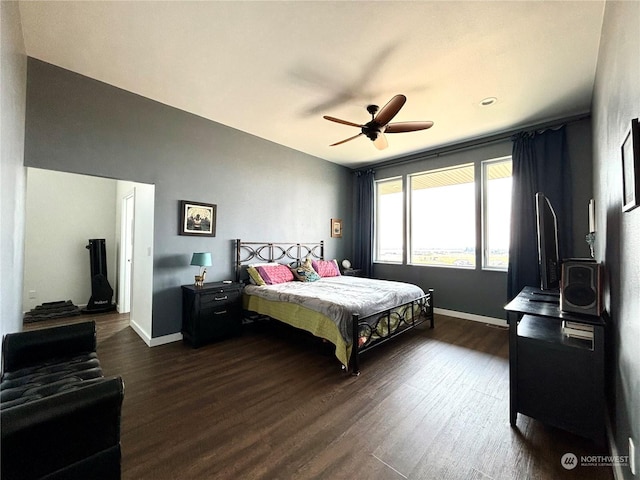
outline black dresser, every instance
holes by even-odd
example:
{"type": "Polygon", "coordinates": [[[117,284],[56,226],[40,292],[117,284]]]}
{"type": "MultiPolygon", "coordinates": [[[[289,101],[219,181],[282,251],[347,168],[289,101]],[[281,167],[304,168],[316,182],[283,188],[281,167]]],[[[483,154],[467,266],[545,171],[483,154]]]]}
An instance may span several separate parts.
{"type": "Polygon", "coordinates": [[[526,287],[504,308],[508,313],[510,332],[510,421],[512,426],[516,425],[517,414],[521,413],[551,425],[591,439],[601,444],[606,443],[605,404],[605,338],[607,317],[605,312],[598,317],[560,311],[559,296],[531,287],[526,287]],[[588,339],[566,335],[564,325],[568,321],[588,329],[588,339]]]}
{"type": "Polygon", "coordinates": [[[207,283],[200,287],[189,285],[182,286],[182,332],[184,340],[194,347],[198,347],[207,343],[240,334],[242,326],[242,310],[241,299],[242,285],[235,282],[230,283],[216,282],[214,283],[207,283]]]}

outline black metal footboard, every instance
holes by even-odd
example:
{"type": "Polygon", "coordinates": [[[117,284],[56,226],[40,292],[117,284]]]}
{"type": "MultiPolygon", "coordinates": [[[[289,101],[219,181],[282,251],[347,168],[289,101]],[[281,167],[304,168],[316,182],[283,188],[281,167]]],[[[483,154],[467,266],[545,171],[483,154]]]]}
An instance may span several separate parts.
{"type": "Polygon", "coordinates": [[[434,316],[433,289],[429,289],[425,295],[409,302],[362,318],[357,314],[352,315],[352,333],[353,345],[349,362],[349,369],[353,375],[359,375],[359,355],[364,352],[384,343],[393,338],[427,321],[430,321],[430,328],[434,328],[434,316]]]}

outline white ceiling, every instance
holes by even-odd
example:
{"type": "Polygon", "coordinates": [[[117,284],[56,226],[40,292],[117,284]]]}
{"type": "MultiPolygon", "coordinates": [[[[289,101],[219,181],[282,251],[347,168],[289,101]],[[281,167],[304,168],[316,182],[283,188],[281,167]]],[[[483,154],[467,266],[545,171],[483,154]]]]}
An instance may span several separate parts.
{"type": "Polygon", "coordinates": [[[605,1],[592,1],[408,1],[171,1],[167,2],[139,1],[110,2],[100,1],[21,1],[20,8],[26,51],[28,55],[291,148],[352,168],[546,121],[589,112],[605,1]],[[396,93],[406,94],[408,101],[393,121],[433,120],[435,124],[430,130],[387,135],[389,147],[379,152],[364,136],[334,148],[328,145],[358,133],[358,129],[324,120],[324,113],[360,124],[371,119],[365,108],[370,103],[382,106],[396,93]],[[478,105],[486,97],[496,97],[499,101],[489,108],[478,105]]]}

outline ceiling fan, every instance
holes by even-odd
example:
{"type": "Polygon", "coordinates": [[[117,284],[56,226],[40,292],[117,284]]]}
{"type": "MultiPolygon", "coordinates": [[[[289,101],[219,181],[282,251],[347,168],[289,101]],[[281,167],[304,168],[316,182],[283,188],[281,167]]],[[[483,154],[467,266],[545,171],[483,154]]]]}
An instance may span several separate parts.
{"type": "Polygon", "coordinates": [[[396,95],[381,109],[376,105],[371,105],[367,106],[367,111],[371,114],[372,120],[364,124],[358,124],[326,115],[323,118],[330,121],[356,127],[361,128],[361,133],[330,145],[334,146],[342,144],[354,139],[362,135],[367,136],[380,151],[387,148],[388,144],[385,133],[394,133],[409,132],[427,129],[433,126],[433,121],[421,121],[389,123],[404,105],[406,101],[406,97],[401,94],[396,95]]]}

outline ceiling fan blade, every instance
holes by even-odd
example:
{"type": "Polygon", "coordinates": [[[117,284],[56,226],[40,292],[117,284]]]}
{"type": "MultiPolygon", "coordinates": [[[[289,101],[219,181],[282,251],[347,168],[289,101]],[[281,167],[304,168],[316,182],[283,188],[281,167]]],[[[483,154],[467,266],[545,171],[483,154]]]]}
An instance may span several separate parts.
{"type": "Polygon", "coordinates": [[[432,127],[434,123],[433,121],[415,121],[413,122],[400,122],[388,124],[385,130],[385,133],[394,133],[409,132],[428,129],[432,127]]]}
{"type": "Polygon", "coordinates": [[[327,120],[342,124],[356,127],[360,128],[363,126],[358,124],[344,120],[329,116],[326,115],[322,117],[327,120]]]}
{"type": "Polygon", "coordinates": [[[342,144],[354,139],[364,134],[360,133],[356,135],[330,145],[330,146],[334,146],[342,144]]]}
{"type": "Polygon", "coordinates": [[[402,107],[406,101],[406,96],[399,94],[393,97],[378,113],[373,120],[377,125],[383,126],[387,125],[399,111],[402,107]]]}
{"type": "Polygon", "coordinates": [[[383,150],[387,148],[388,146],[388,142],[384,133],[380,132],[376,138],[373,142],[375,147],[379,150],[383,150]]]}

